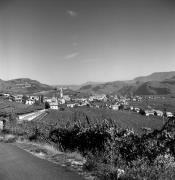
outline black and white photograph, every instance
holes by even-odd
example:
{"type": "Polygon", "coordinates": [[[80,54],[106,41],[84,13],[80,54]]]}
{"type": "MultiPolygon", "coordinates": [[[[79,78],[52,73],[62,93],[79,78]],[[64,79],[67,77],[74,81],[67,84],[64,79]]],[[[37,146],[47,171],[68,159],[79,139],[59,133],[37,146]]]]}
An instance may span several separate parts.
{"type": "Polygon", "coordinates": [[[175,180],[175,0],[0,0],[0,180],[175,180]]]}

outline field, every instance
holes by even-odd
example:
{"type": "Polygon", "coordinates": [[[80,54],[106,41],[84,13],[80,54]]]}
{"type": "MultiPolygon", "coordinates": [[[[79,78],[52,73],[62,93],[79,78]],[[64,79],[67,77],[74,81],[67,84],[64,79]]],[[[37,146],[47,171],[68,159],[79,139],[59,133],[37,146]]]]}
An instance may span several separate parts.
{"type": "Polygon", "coordinates": [[[82,108],[66,109],[62,111],[52,110],[48,110],[48,115],[41,119],[30,121],[25,121],[19,124],[16,124],[16,127],[10,124],[7,132],[15,133],[16,136],[23,136],[21,137],[30,141],[46,143],[52,145],[61,151],[66,152],[78,152],[87,160],[83,166],[85,171],[90,171],[100,180],[112,180],[116,179],[125,180],[132,180],[136,179],[140,180],[147,179],[149,180],[154,179],[165,179],[169,180],[175,178],[175,152],[174,139],[175,119],[173,118],[166,119],[167,121],[163,126],[162,119],[155,116],[149,117],[143,116],[133,112],[125,111],[115,111],[104,109],[87,108],[80,107],[82,108]],[[151,132],[144,132],[140,129],[143,127],[149,127],[155,130],[151,132]],[[135,131],[131,130],[132,127],[135,131]]]}
{"type": "Polygon", "coordinates": [[[148,127],[152,129],[157,129],[161,128],[162,124],[162,118],[153,116],[148,117],[132,112],[126,111],[120,112],[122,111],[117,111],[101,109],[87,108],[77,108],[75,109],[67,109],[64,111],[62,111],[50,110],[47,116],[42,119],[42,122],[44,122],[52,124],[58,124],[61,126],[65,127],[65,125],[74,122],[81,120],[80,121],[84,126],[88,126],[87,123],[87,117],[90,124],[101,124],[102,120],[106,120],[105,119],[114,121],[118,128],[133,128],[136,132],[140,133],[142,132],[141,128],[144,127],[148,127]]]}
{"type": "Polygon", "coordinates": [[[0,98],[0,115],[8,115],[13,112],[14,113],[18,114],[16,115],[28,113],[32,112],[36,110],[42,109],[44,107],[39,106],[31,105],[33,106],[22,104],[23,103],[11,102],[10,101],[3,99],[5,98],[0,98]]]}
{"type": "Polygon", "coordinates": [[[173,113],[175,112],[175,98],[171,97],[166,97],[163,99],[164,98],[159,98],[152,100],[153,99],[145,100],[144,100],[140,102],[131,102],[130,105],[135,107],[139,107],[145,109],[145,110],[151,108],[159,110],[164,111],[164,109],[173,113]]]}

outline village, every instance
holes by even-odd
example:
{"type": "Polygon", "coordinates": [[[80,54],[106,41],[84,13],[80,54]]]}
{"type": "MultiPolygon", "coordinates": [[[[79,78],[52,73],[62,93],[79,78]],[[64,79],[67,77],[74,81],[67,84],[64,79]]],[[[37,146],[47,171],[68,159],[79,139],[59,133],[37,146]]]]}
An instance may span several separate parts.
{"type": "Polygon", "coordinates": [[[45,108],[49,109],[58,110],[64,110],[64,108],[88,107],[93,108],[110,109],[116,111],[130,111],[143,115],[150,117],[148,116],[157,116],[162,117],[164,116],[169,117],[173,117],[175,113],[171,112],[165,110],[167,109],[161,110],[153,108],[148,104],[147,109],[144,109],[138,106],[134,106],[133,103],[138,102],[142,103],[141,102],[145,100],[163,99],[166,97],[160,96],[134,96],[128,97],[124,96],[114,95],[99,94],[91,95],[88,97],[80,97],[82,98],[73,97],[70,95],[64,94],[64,88],[59,88],[61,89],[57,89],[56,93],[54,93],[52,97],[48,97],[43,95],[27,95],[19,94],[1,93],[0,96],[1,96],[12,102],[14,101],[18,103],[29,105],[40,104],[40,103],[45,104],[45,108]],[[46,106],[47,103],[47,108],[46,106]]]}

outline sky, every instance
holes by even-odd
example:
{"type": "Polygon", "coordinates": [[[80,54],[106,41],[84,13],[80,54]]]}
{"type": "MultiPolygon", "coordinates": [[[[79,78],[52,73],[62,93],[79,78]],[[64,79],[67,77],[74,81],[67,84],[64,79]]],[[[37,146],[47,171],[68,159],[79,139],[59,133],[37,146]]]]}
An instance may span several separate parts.
{"type": "Polygon", "coordinates": [[[0,79],[7,80],[17,78],[31,78],[47,84],[80,84],[88,81],[103,82],[119,80],[130,80],[137,76],[147,75],[154,72],[172,71],[175,70],[175,0],[69,0],[0,0],[0,79]]]}

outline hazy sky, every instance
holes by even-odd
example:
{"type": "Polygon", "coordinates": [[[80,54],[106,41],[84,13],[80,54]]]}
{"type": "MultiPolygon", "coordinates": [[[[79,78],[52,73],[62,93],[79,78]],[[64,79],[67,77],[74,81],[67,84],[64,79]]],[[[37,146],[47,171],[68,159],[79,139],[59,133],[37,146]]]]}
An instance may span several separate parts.
{"type": "Polygon", "coordinates": [[[168,71],[175,70],[175,0],[0,0],[0,78],[6,80],[14,78],[26,77],[38,80],[44,83],[51,84],[78,84],[88,81],[107,81],[131,79],[136,76],[145,75],[158,71],[168,71]]]}

